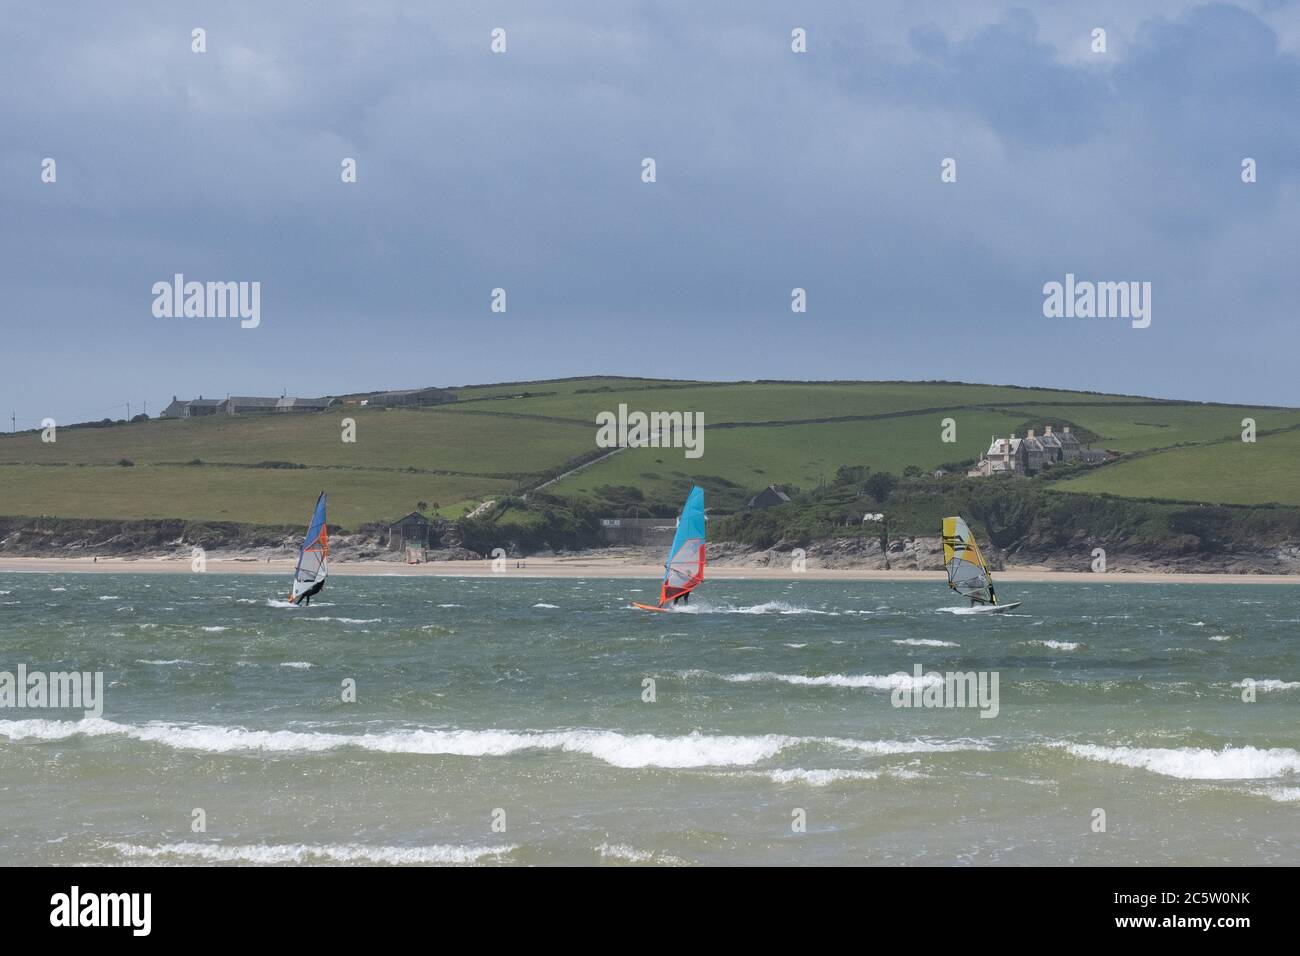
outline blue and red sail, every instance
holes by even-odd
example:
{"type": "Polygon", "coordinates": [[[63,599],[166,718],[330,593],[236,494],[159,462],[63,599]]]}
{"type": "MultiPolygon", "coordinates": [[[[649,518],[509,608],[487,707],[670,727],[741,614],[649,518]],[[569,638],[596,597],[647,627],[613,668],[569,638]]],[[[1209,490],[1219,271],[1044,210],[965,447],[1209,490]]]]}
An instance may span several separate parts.
{"type": "Polygon", "coordinates": [[[690,592],[703,581],[706,562],[706,539],[703,489],[697,486],[690,491],[678,522],[676,533],[665,564],[665,571],[659,603],[660,607],[690,592]]]}

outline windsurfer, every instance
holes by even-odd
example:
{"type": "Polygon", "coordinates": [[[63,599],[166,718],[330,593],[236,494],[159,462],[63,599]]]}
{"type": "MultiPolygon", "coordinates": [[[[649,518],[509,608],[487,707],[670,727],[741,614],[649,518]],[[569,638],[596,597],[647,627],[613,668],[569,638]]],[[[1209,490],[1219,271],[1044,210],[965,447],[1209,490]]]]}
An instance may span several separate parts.
{"type": "Polygon", "coordinates": [[[311,588],[305,592],[299,599],[297,603],[301,606],[309,606],[311,601],[312,596],[320,592],[323,588],[325,581],[321,580],[311,588]]]}

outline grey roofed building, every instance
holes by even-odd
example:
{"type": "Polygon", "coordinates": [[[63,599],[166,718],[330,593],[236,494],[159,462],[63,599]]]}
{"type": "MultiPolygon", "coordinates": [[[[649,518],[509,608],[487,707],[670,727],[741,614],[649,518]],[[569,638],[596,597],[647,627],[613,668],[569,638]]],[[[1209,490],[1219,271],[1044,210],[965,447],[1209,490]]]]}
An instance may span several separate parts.
{"type": "Polygon", "coordinates": [[[1048,424],[1044,426],[1044,433],[1039,439],[1045,450],[1049,464],[1063,461],[1063,448],[1060,439],[1054,434],[1052,425],[1048,424]]]}
{"type": "Polygon", "coordinates": [[[1017,439],[1013,433],[1006,438],[991,437],[989,447],[984,456],[966,474],[971,477],[982,477],[1018,475],[1025,475],[1025,463],[1027,450],[1022,439],[1017,439]]]}
{"type": "Polygon", "coordinates": [[[1055,434],[1062,446],[1062,460],[1067,461],[1078,458],[1082,447],[1077,437],[1072,434],[1070,426],[1063,426],[1062,432],[1055,434]]]}
{"type": "Polygon", "coordinates": [[[260,397],[232,396],[224,400],[208,399],[180,400],[174,395],[172,400],[160,413],[160,418],[185,418],[216,414],[236,415],[277,412],[290,413],[324,411],[336,401],[330,398],[260,397]]]}
{"type": "Polygon", "coordinates": [[[364,399],[366,405],[374,407],[422,406],[440,404],[456,401],[456,395],[442,388],[424,388],[388,391],[375,393],[368,396],[364,399]]]}
{"type": "Polygon", "coordinates": [[[764,509],[786,503],[791,500],[789,496],[772,485],[768,487],[747,502],[747,509],[752,510],[764,509]]]}
{"type": "Polygon", "coordinates": [[[333,400],[328,398],[307,398],[283,397],[277,400],[275,411],[281,413],[290,413],[323,411],[333,404],[333,400]]]}
{"type": "Polygon", "coordinates": [[[221,403],[219,400],[211,399],[204,399],[201,397],[188,403],[187,412],[186,417],[192,417],[206,415],[216,414],[219,410],[221,403]]]}
{"type": "Polygon", "coordinates": [[[989,464],[988,474],[1024,474],[1025,450],[1023,446],[1023,440],[1018,438],[1013,433],[1006,438],[993,437],[985,457],[989,464]]]}
{"type": "Polygon", "coordinates": [[[1048,463],[1047,451],[1040,439],[1035,435],[1035,430],[1029,429],[1026,436],[1021,442],[1024,453],[1024,470],[1026,475],[1032,475],[1041,472],[1048,463]]]}
{"type": "Polygon", "coordinates": [[[1061,432],[1054,431],[1052,425],[1045,425],[1045,433],[1041,436],[1030,430],[1025,438],[1019,439],[1012,435],[1007,438],[992,437],[988,450],[978,463],[967,471],[968,477],[985,477],[1005,475],[1036,475],[1057,462],[1082,459],[1090,464],[1116,456],[1104,451],[1093,452],[1083,449],[1079,441],[1071,432],[1070,426],[1064,426],[1061,432]]]}
{"type": "Polygon", "coordinates": [[[172,401],[160,413],[160,418],[181,418],[198,417],[215,414],[220,404],[220,400],[199,398],[192,400],[179,400],[174,395],[172,401]]]}
{"type": "Polygon", "coordinates": [[[218,413],[230,415],[251,414],[275,412],[279,398],[236,396],[231,396],[219,404],[218,413]]]}

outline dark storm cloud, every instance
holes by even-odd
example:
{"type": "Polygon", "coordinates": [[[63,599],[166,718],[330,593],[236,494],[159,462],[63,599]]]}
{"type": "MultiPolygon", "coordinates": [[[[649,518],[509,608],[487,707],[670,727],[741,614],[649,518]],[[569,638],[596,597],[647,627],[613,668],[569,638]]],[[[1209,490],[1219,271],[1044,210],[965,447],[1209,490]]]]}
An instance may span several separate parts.
{"type": "Polygon", "coordinates": [[[1289,319],[1300,130],[1295,121],[1300,62],[1281,45],[1266,7],[1167,4],[1142,19],[1124,7],[1074,22],[1063,7],[895,5],[879,14],[853,4],[747,5],[744,14],[692,4],[176,5],[12,7],[0,40],[0,276],[5,292],[7,402],[25,418],[87,414],[121,401],[201,392],[296,393],[601,372],[720,377],[960,378],[1285,403],[1297,335],[1289,319]],[[1149,330],[1043,319],[1041,285],[1066,273],[1154,282],[1155,320],[1149,330]],[[198,279],[261,280],[264,321],[254,332],[207,320],[156,320],[150,313],[150,285],[179,271],[198,279]],[[1111,24],[1111,53],[1088,54],[1090,27],[1111,24]],[[510,313],[493,318],[487,300],[493,286],[509,289],[510,313]],[[808,28],[810,53],[789,53],[791,27],[808,28]],[[810,314],[789,313],[792,287],[808,288],[810,314]],[[59,160],[58,185],[39,183],[41,157],[59,160]],[[509,53],[489,53],[488,31],[508,28],[509,53]],[[1240,183],[1242,156],[1260,161],[1260,183],[1240,183]],[[341,157],[358,159],[359,183],[339,183],[341,157]],[[939,184],[942,157],[958,159],[958,184],[939,184]],[[190,53],[191,27],[207,28],[209,53],[190,53]],[[660,181],[640,183],[640,160],[656,158],[660,181]],[[692,351],[664,349],[665,340],[695,342],[692,351]]]}

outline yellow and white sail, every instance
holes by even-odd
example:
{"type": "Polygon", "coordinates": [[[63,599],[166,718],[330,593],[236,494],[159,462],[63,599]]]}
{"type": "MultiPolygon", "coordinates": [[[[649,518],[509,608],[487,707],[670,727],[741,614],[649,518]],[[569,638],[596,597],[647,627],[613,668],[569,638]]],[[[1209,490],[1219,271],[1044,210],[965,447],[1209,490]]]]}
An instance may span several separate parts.
{"type": "Polygon", "coordinates": [[[950,588],[978,603],[997,604],[993,590],[991,573],[979,549],[974,536],[966,522],[959,516],[943,518],[942,533],[945,565],[950,588]]]}

